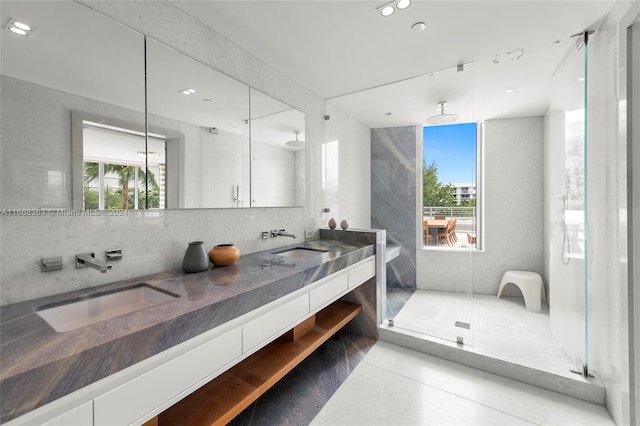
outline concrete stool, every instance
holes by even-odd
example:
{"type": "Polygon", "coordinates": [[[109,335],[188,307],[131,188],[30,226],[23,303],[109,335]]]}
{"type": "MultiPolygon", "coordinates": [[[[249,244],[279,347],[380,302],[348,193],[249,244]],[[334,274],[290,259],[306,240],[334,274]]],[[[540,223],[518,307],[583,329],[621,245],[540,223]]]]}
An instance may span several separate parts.
{"type": "Polygon", "coordinates": [[[537,312],[541,312],[541,300],[546,301],[546,294],[542,279],[539,274],[527,271],[506,271],[503,276],[498,290],[497,297],[501,297],[505,286],[510,283],[516,285],[521,291],[524,298],[526,309],[530,311],[537,312]]]}

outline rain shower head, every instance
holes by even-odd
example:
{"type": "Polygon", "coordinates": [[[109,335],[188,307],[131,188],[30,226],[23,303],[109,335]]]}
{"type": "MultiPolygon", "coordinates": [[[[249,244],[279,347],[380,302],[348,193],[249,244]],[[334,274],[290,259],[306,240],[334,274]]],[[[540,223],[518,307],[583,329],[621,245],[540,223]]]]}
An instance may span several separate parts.
{"type": "Polygon", "coordinates": [[[291,140],[284,143],[288,146],[295,148],[301,148],[305,146],[305,141],[302,141],[298,139],[300,131],[294,131],[295,135],[295,140],[291,140]]]}
{"type": "Polygon", "coordinates": [[[446,105],[447,105],[446,101],[442,101],[438,103],[440,110],[440,114],[430,117],[426,119],[427,124],[437,125],[450,124],[455,122],[459,119],[459,115],[455,114],[445,114],[444,111],[446,105]]]}

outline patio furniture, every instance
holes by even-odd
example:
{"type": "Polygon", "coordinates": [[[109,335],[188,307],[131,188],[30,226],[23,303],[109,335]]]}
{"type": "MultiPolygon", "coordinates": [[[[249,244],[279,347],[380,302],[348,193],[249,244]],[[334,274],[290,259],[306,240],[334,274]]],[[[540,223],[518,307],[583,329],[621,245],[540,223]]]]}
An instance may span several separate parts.
{"type": "Polygon", "coordinates": [[[545,290],[541,276],[535,272],[523,271],[506,271],[503,276],[498,290],[497,297],[501,297],[504,289],[507,284],[514,284],[519,288],[523,295],[526,309],[533,312],[541,312],[541,300],[546,301],[546,295],[545,290]]]}
{"type": "Polygon", "coordinates": [[[476,236],[471,235],[469,232],[466,232],[467,238],[469,244],[475,244],[476,242],[476,236]]]}
{"type": "Polygon", "coordinates": [[[456,232],[455,231],[457,224],[457,218],[453,218],[452,220],[453,224],[451,225],[450,234],[450,240],[452,241],[452,245],[453,244],[458,241],[456,232]]]}
{"type": "Polygon", "coordinates": [[[454,220],[449,220],[447,223],[446,227],[438,232],[438,243],[443,237],[448,246],[453,246],[454,242],[451,236],[452,229],[455,224],[454,220]]]}
{"type": "Polygon", "coordinates": [[[446,219],[445,215],[434,215],[434,219],[437,220],[446,220],[446,219]]]}
{"type": "Polygon", "coordinates": [[[439,235],[439,230],[444,229],[446,228],[448,224],[448,220],[428,220],[428,233],[434,237],[430,240],[435,242],[432,243],[436,245],[439,241],[438,233],[439,235]]]}
{"type": "Polygon", "coordinates": [[[430,245],[431,243],[432,237],[429,231],[429,225],[427,220],[423,220],[423,241],[424,245],[430,245]]]}

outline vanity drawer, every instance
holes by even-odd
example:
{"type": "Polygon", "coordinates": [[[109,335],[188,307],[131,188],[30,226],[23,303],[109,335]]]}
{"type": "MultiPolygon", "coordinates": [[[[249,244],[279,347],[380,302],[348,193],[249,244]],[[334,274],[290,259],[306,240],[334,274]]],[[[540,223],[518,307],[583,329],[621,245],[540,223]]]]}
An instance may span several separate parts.
{"type": "Polygon", "coordinates": [[[310,292],[310,310],[313,311],[322,306],[327,302],[332,300],[342,293],[347,291],[349,287],[349,279],[348,274],[344,273],[320,286],[310,292]]]}
{"type": "Polygon", "coordinates": [[[362,264],[349,272],[349,288],[357,286],[363,283],[375,275],[375,261],[373,257],[371,257],[362,264]]]}
{"type": "Polygon", "coordinates": [[[243,351],[246,352],[250,350],[273,337],[275,337],[290,328],[306,316],[309,312],[309,294],[306,293],[290,301],[265,313],[254,319],[249,321],[242,326],[243,332],[243,351]]]}
{"type": "Polygon", "coordinates": [[[156,409],[170,401],[184,391],[218,370],[242,354],[242,347],[241,328],[238,327],[186,353],[99,397],[94,400],[94,426],[129,425],[156,409]]]}
{"type": "Polygon", "coordinates": [[[92,401],[89,401],[47,422],[42,424],[42,426],[84,426],[93,424],[93,405],[92,401]]]}

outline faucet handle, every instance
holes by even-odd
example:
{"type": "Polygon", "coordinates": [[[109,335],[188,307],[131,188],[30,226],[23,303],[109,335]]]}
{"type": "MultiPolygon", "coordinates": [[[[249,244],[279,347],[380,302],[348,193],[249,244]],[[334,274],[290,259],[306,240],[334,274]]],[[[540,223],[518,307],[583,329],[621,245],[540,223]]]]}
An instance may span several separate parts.
{"type": "Polygon", "coordinates": [[[121,260],[123,256],[122,251],[122,249],[110,249],[105,252],[107,262],[108,261],[112,261],[121,260]]]}
{"type": "Polygon", "coordinates": [[[51,257],[47,258],[41,258],[41,272],[48,272],[57,270],[61,270],[63,265],[62,257],[51,257]]]}

